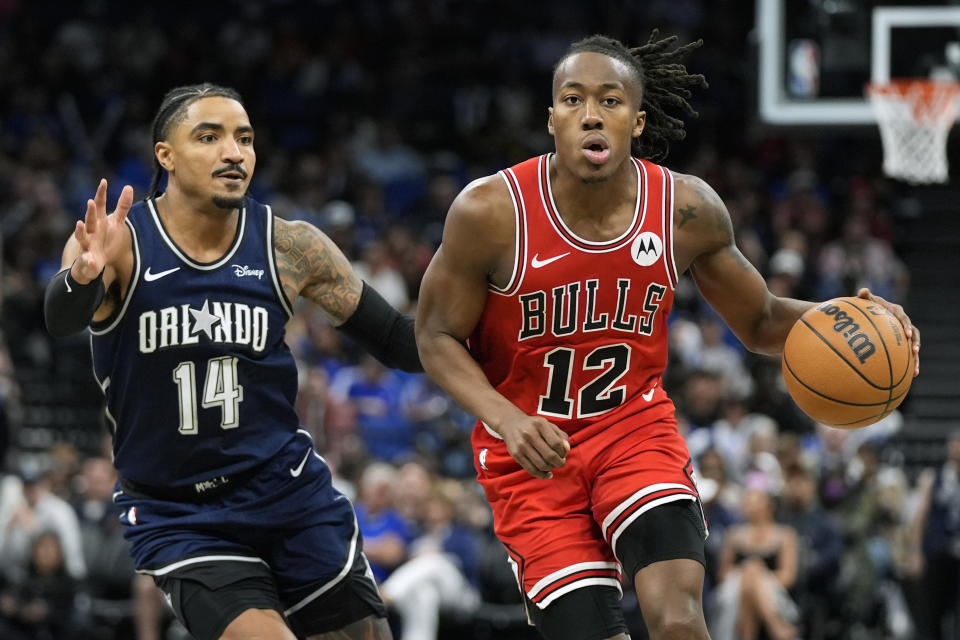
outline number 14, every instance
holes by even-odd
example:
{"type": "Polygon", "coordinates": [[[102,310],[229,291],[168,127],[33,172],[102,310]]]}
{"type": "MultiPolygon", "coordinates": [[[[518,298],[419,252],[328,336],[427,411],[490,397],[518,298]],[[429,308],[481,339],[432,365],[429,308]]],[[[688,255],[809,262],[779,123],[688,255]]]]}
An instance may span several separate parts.
{"type": "MultiPolygon", "coordinates": [[[[207,364],[202,400],[202,408],[209,408],[219,405],[222,411],[220,425],[221,429],[232,429],[239,426],[239,404],[243,399],[243,386],[238,383],[237,367],[238,359],[232,356],[225,356],[210,359],[207,364]]],[[[173,370],[173,379],[178,388],[179,412],[180,418],[179,433],[186,435],[194,435],[198,433],[198,419],[196,373],[196,364],[192,361],[183,361],[173,370]]]]}

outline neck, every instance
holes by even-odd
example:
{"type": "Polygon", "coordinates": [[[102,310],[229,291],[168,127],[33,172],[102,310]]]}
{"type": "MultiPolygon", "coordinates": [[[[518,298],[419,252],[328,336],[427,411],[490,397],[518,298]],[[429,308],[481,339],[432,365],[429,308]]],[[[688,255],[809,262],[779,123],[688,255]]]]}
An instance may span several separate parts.
{"type": "Polygon", "coordinates": [[[239,218],[239,209],[223,209],[216,206],[210,201],[199,203],[173,186],[155,199],[158,214],[167,232],[182,250],[187,252],[190,257],[202,262],[214,261],[227,250],[233,241],[239,218]]]}
{"type": "Polygon", "coordinates": [[[564,218],[569,224],[580,220],[589,219],[600,225],[618,214],[627,213],[632,217],[637,194],[637,171],[631,158],[627,156],[614,171],[604,180],[596,182],[585,182],[577,175],[571,171],[554,155],[549,168],[549,176],[554,199],[564,218]]]}

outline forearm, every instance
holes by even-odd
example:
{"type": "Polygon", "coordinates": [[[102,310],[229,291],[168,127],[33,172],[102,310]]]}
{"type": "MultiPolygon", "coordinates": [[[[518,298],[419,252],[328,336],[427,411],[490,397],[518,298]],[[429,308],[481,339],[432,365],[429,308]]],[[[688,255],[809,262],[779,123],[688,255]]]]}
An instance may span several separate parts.
{"type": "Polygon", "coordinates": [[[71,269],[67,268],[57,273],[46,286],[44,300],[44,315],[46,327],[50,334],[56,337],[63,337],[77,333],[87,327],[92,320],[104,297],[103,273],[86,283],[81,283],[74,279],[71,269]]]}
{"type": "Polygon", "coordinates": [[[787,335],[798,319],[809,309],[817,303],[787,298],[776,297],[770,294],[765,305],[764,314],[755,326],[751,336],[744,340],[750,350],[765,355],[776,356],[782,353],[787,335]]]}
{"type": "Polygon", "coordinates": [[[382,298],[372,287],[364,283],[359,303],[356,309],[346,322],[338,328],[356,340],[370,353],[386,366],[410,372],[422,372],[423,368],[420,361],[414,333],[414,321],[412,317],[401,314],[382,298]]]}
{"type": "Polygon", "coordinates": [[[523,415],[521,410],[496,390],[490,383],[480,366],[462,343],[449,334],[433,333],[426,335],[423,331],[417,335],[421,359],[427,373],[441,387],[445,390],[468,412],[478,417],[492,429],[499,433],[499,426],[512,417],[523,415]]]}

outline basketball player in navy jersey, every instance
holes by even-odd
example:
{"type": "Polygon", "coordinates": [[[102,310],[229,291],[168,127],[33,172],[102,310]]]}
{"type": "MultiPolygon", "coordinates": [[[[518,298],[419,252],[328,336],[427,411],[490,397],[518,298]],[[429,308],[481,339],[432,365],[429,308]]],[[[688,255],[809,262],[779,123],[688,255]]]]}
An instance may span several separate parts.
{"type": "Polygon", "coordinates": [[[121,478],[116,496],[138,571],[152,576],[191,635],[199,640],[262,638],[390,638],[385,611],[365,557],[352,506],[331,484],[331,474],[293,412],[298,380],[294,360],[284,341],[284,328],[300,295],[319,305],[332,323],[351,335],[388,366],[420,371],[411,318],[402,316],[356,276],[344,255],[321,231],[304,222],[287,222],[245,195],[255,168],[254,132],[239,95],[231,89],[208,84],[174,88],[163,100],[152,126],[157,170],[147,199],[134,205],[131,186],[124,187],[113,215],[106,214],[106,180],[102,182],[63,252],[63,270],[47,285],[45,319],[53,335],[67,335],[90,327],[95,375],[106,397],[106,417],[113,430],[115,463],[121,478]],[[168,176],[167,190],[158,196],[155,189],[164,170],[168,176]]]}
{"type": "MultiPolygon", "coordinates": [[[[736,248],[730,217],[719,197],[704,181],[654,164],[665,156],[670,139],[683,139],[682,121],[667,112],[678,106],[690,113],[688,87],[705,85],[702,76],[688,74],[682,60],[698,42],[673,49],[675,38],[655,39],[634,50],[601,35],[574,43],[555,68],[547,127],[555,140],[555,151],[469,184],[450,207],[440,247],[423,279],[416,323],[418,344],[426,371],[479,419],[472,435],[478,476],[494,511],[496,533],[503,542],[526,601],[529,618],[547,640],[595,640],[626,637],[627,630],[618,602],[623,571],[634,586],[651,639],[707,639],[702,603],[705,526],[686,445],[677,430],[673,405],[660,384],[667,354],[667,318],[679,274],[689,271],[703,295],[751,351],[780,354],[790,327],[812,303],[772,296],[760,275],[736,248]]],[[[917,353],[920,336],[900,307],[862,291],[858,294],[883,304],[902,321],[917,353]]]]}

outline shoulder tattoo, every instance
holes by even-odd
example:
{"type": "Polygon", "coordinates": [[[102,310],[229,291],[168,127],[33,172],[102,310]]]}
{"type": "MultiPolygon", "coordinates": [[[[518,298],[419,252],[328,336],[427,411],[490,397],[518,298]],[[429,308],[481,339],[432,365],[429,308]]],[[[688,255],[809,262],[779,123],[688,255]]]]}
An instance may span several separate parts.
{"type": "Polygon", "coordinates": [[[688,222],[698,217],[695,213],[696,207],[690,204],[683,207],[679,207],[677,211],[680,215],[681,219],[678,224],[681,228],[688,222]]]}

